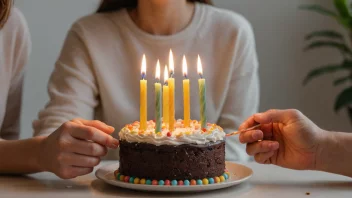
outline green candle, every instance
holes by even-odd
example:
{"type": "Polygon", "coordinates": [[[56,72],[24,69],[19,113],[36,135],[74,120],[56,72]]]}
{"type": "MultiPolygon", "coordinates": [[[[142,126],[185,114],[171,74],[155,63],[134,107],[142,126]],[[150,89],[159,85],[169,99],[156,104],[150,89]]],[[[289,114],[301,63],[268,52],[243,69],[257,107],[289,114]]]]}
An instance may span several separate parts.
{"type": "Polygon", "coordinates": [[[157,82],[155,84],[155,121],[156,119],[155,128],[155,132],[161,132],[162,124],[162,114],[161,116],[162,106],[161,108],[162,102],[161,86],[160,79],[160,63],[158,59],[156,69],[156,80],[157,82]]]}
{"type": "Polygon", "coordinates": [[[202,129],[206,128],[207,123],[206,108],[206,85],[205,80],[203,77],[203,71],[200,57],[198,54],[198,59],[197,63],[198,73],[200,75],[200,79],[198,80],[199,88],[199,92],[200,110],[200,117],[201,127],[202,129]]]}

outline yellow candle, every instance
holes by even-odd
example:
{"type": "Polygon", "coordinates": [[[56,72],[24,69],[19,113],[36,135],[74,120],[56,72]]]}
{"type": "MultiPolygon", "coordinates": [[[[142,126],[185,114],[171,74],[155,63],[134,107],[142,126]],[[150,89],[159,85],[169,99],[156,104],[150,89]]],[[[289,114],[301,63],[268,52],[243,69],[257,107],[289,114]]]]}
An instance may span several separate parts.
{"type": "Polygon", "coordinates": [[[160,73],[160,63],[158,59],[156,69],[156,74],[155,79],[156,77],[155,90],[155,127],[155,132],[161,132],[162,125],[161,114],[161,108],[162,108],[161,104],[162,100],[161,102],[162,97],[161,92],[160,73]]]}
{"type": "Polygon", "coordinates": [[[142,78],[140,81],[140,130],[144,130],[144,132],[147,128],[147,80],[145,80],[146,72],[146,59],[145,55],[143,55],[142,62],[141,72],[142,78]]]}
{"type": "Polygon", "coordinates": [[[203,71],[200,57],[198,55],[197,69],[198,67],[198,74],[200,75],[200,79],[198,80],[199,86],[199,92],[200,110],[200,117],[201,125],[202,129],[206,128],[207,119],[206,108],[206,85],[205,80],[203,77],[203,71]]]}
{"type": "Polygon", "coordinates": [[[165,68],[164,73],[164,77],[163,94],[163,120],[166,125],[168,125],[169,119],[169,88],[167,82],[168,84],[168,69],[166,65],[165,68]]]}
{"type": "Polygon", "coordinates": [[[187,76],[187,64],[185,56],[183,56],[183,72],[184,76],[183,85],[183,90],[184,108],[184,123],[185,127],[189,127],[190,125],[190,82],[187,76]]]}
{"type": "Polygon", "coordinates": [[[173,78],[174,70],[174,63],[172,51],[170,49],[169,60],[170,78],[168,79],[169,93],[169,129],[170,131],[174,131],[175,115],[175,79],[173,78]]]}

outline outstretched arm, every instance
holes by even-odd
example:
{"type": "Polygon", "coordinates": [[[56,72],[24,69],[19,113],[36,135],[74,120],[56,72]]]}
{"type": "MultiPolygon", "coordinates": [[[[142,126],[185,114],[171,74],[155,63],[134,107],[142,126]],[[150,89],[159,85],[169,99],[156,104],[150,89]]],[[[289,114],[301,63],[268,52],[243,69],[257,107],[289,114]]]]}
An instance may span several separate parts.
{"type": "Polygon", "coordinates": [[[352,138],[352,134],[348,133],[336,132],[323,131],[326,137],[321,143],[321,149],[318,154],[317,162],[316,167],[317,170],[339,174],[347,176],[352,177],[352,138]]]}
{"type": "Polygon", "coordinates": [[[0,141],[0,174],[23,174],[44,171],[49,171],[54,173],[61,178],[67,179],[90,173],[96,165],[100,163],[100,158],[107,154],[107,148],[112,148],[117,149],[119,142],[110,135],[115,129],[99,121],[91,121],[80,119],[76,119],[67,122],[62,125],[49,136],[40,136],[25,140],[11,141],[0,141]]]}
{"type": "Polygon", "coordinates": [[[261,123],[261,127],[257,130],[248,131],[241,134],[239,138],[241,142],[247,144],[247,153],[253,156],[258,163],[267,164],[274,164],[282,167],[299,170],[318,170],[352,177],[352,157],[352,134],[337,132],[329,132],[320,128],[298,110],[270,110],[266,112],[255,114],[249,118],[241,125],[240,129],[245,129],[261,123]]]}
{"type": "Polygon", "coordinates": [[[24,140],[4,141],[0,141],[0,173],[5,174],[22,174],[38,172],[42,171],[39,165],[38,158],[40,151],[40,146],[44,138],[45,137],[36,137],[29,139],[24,140]]]}

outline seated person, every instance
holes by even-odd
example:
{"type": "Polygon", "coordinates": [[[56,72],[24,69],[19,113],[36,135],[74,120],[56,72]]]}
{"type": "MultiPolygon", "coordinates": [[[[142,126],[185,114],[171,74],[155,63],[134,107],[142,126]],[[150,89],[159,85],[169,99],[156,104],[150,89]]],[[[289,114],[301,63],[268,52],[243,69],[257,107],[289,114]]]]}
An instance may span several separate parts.
{"type": "Polygon", "coordinates": [[[29,31],[24,17],[18,9],[12,8],[13,0],[1,0],[0,15],[0,174],[17,174],[30,173],[42,171],[50,171],[63,178],[71,178],[89,173],[93,170],[93,167],[99,163],[102,156],[106,155],[107,151],[107,147],[114,148],[118,147],[118,141],[110,136],[115,129],[107,125],[98,121],[89,121],[81,119],[77,119],[63,123],[57,130],[47,137],[39,137],[23,140],[18,140],[20,126],[19,124],[21,108],[22,91],[25,66],[29,55],[31,43],[29,31]]]}

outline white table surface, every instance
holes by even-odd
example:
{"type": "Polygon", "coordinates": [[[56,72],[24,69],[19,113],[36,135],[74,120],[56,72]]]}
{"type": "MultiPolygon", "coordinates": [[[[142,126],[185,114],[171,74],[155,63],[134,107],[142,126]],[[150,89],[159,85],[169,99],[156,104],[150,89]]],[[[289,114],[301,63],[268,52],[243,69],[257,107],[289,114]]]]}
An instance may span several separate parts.
{"type": "MultiPolygon", "coordinates": [[[[246,165],[253,169],[254,173],[253,177],[249,180],[241,185],[220,190],[200,193],[154,193],[131,191],[106,184],[95,177],[94,173],[70,180],[62,180],[50,173],[40,173],[27,176],[0,176],[0,198],[14,197],[18,198],[27,197],[34,197],[39,198],[43,197],[56,198],[64,198],[75,197],[79,198],[98,197],[188,197],[215,197],[224,198],[229,197],[233,198],[237,197],[246,198],[253,197],[268,198],[274,197],[281,198],[318,197],[320,198],[331,197],[335,198],[348,197],[352,198],[352,179],[347,177],[320,172],[310,171],[296,171],[285,169],[270,165],[261,165],[254,163],[249,163],[244,165],[246,165]],[[310,196],[305,194],[310,192],[310,196]]],[[[100,166],[113,163],[115,161],[104,161],[100,166]]]]}

